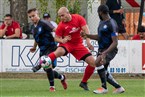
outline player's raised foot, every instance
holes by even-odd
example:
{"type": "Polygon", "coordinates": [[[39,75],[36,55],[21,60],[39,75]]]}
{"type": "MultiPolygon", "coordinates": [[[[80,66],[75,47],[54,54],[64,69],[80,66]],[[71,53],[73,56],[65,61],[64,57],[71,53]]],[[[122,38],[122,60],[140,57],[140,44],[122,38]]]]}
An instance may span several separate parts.
{"type": "Polygon", "coordinates": [[[102,86],[101,88],[99,88],[93,91],[93,93],[98,94],[105,94],[109,91],[108,90],[103,88],[102,86]]]}
{"type": "Polygon", "coordinates": [[[89,89],[87,83],[83,82],[82,81],[79,85],[80,87],[87,91],[89,91],[89,89]]]}
{"type": "Polygon", "coordinates": [[[41,67],[41,65],[38,65],[32,68],[33,73],[34,72],[37,72],[41,67]]]}
{"type": "Polygon", "coordinates": [[[66,76],[64,75],[63,74],[64,79],[60,81],[62,82],[61,83],[64,89],[66,90],[67,88],[66,76]]]}
{"type": "Polygon", "coordinates": [[[55,92],[55,87],[54,86],[50,86],[49,91],[51,92],[55,92]]]}
{"type": "Polygon", "coordinates": [[[125,92],[125,89],[122,87],[118,88],[116,88],[113,92],[113,94],[119,94],[125,92]]]}

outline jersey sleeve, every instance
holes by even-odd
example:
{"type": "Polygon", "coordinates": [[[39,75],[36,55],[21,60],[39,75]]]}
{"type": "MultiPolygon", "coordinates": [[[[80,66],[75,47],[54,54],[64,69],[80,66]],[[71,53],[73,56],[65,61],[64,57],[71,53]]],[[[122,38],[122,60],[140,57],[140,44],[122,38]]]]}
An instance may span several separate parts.
{"type": "Polygon", "coordinates": [[[63,27],[61,23],[61,21],[58,25],[57,29],[56,30],[56,34],[55,32],[56,36],[58,36],[62,37],[63,35],[63,27]]]}
{"type": "Polygon", "coordinates": [[[53,30],[53,28],[51,27],[49,27],[51,26],[46,23],[44,23],[44,29],[48,31],[48,32],[52,32],[53,30]]]}
{"type": "Polygon", "coordinates": [[[20,26],[19,23],[15,22],[14,21],[13,27],[14,25],[14,29],[15,29],[19,28],[20,30],[20,26]]]}
{"type": "Polygon", "coordinates": [[[52,22],[46,22],[46,23],[51,29],[52,31],[55,27],[50,23],[52,22]]]}
{"type": "Polygon", "coordinates": [[[80,15],[77,15],[79,21],[78,22],[80,23],[81,27],[86,25],[87,24],[85,18],[80,15]]]}
{"type": "Polygon", "coordinates": [[[112,21],[114,22],[108,23],[108,26],[111,34],[111,36],[117,36],[118,28],[117,24],[115,23],[117,22],[112,21]]]}

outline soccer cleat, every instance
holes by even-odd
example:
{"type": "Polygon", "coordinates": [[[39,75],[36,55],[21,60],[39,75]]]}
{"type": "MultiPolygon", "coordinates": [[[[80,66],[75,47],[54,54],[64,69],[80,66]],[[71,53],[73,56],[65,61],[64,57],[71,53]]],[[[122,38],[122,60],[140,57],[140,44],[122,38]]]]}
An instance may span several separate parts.
{"type": "Polygon", "coordinates": [[[119,94],[125,92],[125,89],[122,87],[118,88],[117,88],[112,92],[115,94],[119,94]]]}
{"type": "Polygon", "coordinates": [[[64,78],[65,79],[61,80],[61,83],[64,89],[66,90],[67,88],[66,76],[64,75],[63,74],[64,78]]]}
{"type": "Polygon", "coordinates": [[[54,86],[50,86],[49,91],[51,92],[55,92],[55,87],[54,86]]]}
{"type": "Polygon", "coordinates": [[[103,88],[102,86],[101,88],[97,88],[99,89],[93,91],[93,93],[98,94],[105,94],[109,91],[108,90],[103,88]]]}
{"type": "Polygon", "coordinates": [[[80,87],[87,91],[89,91],[87,84],[88,83],[82,82],[79,84],[80,87]]]}
{"type": "Polygon", "coordinates": [[[41,65],[38,65],[32,68],[33,73],[34,72],[37,72],[39,69],[40,71],[41,65]]]}

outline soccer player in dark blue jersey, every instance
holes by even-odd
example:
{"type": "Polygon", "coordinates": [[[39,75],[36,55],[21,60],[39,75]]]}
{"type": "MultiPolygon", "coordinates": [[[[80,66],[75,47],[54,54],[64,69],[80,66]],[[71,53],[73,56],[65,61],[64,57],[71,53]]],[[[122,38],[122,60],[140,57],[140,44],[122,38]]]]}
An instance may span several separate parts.
{"type": "Polygon", "coordinates": [[[106,81],[116,88],[113,92],[114,93],[122,93],[126,90],[123,87],[118,84],[112,76],[107,70],[109,64],[112,59],[114,58],[118,51],[117,47],[118,43],[117,35],[116,35],[118,27],[117,26],[116,22],[112,19],[110,18],[109,14],[109,10],[107,6],[105,5],[100,5],[98,8],[98,14],[101,21],[100,22],[98,28],[98,34],[94,35],[90,34],[81,33],[84,38],[88,38],[96,40],[98,40],[98,46],[99,44],[98,52],[98,56],[96,60],[96,67],[99,64],[103,64],[105,68],[106,71],[104,73],[103,69],[99,68],[97,68],[98,73],[100,77],[102,83],[102,87],[96,90],[94,90],[94,93],[99,94],[103,94],[108,92],[107,85],[106,86],[106,81]],[[105,73],[105,77],[104,75],[105,73]]]}
{"type": "MultiPolygon", "coordinates": [[[[27,11],[28,16],[31,20],[33,23],[33,32],[32,30],[34,38],[35,39],[34,44],[32,48],[30,50],[32,53],[35,52],[37,46],[37,44],[40,49],[40,57],[44,55],[46,55],[56,50],[57,46],[55,42],[51,32],[56,29],[51,25],[51,22],[50,24],[44,20],[41,20],[38,14],[38,12],[36,8],[32,8],[27,11]]],[[[56,60],[53,62],[52,63],[51,68],[45,68],[44,70],[47,74],[48,79],[50,84],[50,92],[54,92],[55,91],[54,82],[54,78],[56,78],[60,79],[64,89],[68,88],[67,87],[67,85],[65,75],[62,75],[52,69],[56,67],[56,60]]],[[[39,65],[36,66],[32,68],[33,72],[34,72],[38,71],[41,67],[40,63],[39,65]]]]}

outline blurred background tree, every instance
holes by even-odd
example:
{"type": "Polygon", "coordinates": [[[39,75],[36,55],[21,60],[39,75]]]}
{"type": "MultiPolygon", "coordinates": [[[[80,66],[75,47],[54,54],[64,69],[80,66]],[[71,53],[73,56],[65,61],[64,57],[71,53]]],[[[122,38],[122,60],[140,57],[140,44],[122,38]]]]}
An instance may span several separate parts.
{"type": "Polygon", "coordinates": [[[10,6],[10,14],[12,14],[12,15],[14,19],[14,20],[18,21],[21,25],[21,26],[25,26],[23,25],[27,26],[28,24],[28,20],[27,13],[26,13],[28,8],[27,4],[27,0],[9,0],[10,6]]]}

